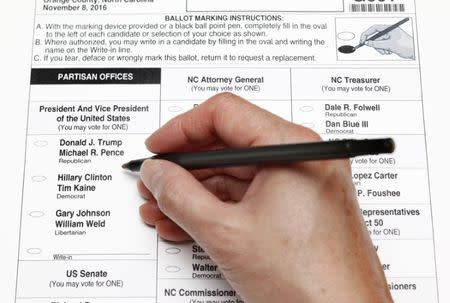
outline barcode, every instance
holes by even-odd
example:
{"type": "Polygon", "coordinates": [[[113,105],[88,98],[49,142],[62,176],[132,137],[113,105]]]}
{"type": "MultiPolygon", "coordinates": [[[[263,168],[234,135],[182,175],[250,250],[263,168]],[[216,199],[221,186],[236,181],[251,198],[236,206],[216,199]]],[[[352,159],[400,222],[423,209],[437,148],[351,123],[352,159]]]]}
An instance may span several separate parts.
{"type": "Polygon", "coordinates": [[[404,12],[406,11],[405,4],[350,4],[350,11],[353,12],[404,12]]]}

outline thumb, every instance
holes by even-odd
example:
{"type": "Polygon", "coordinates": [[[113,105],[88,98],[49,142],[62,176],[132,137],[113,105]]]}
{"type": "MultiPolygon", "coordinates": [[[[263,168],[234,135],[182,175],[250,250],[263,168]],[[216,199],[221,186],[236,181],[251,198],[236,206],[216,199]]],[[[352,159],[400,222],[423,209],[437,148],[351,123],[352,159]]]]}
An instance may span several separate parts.
{"type": "Polygon", "coordinates": [[[231,210],[229,205],[221,201],[209,191],[190,173],[181,167],[168,161],[158,160],[150,160],[145,161],[141,169],[141,178],[143,182],[153,195],[157,201],[159,207],[162,212],[183,229],[196,241],[200,243],[209,241],[211,230],[221,223],[231,210]]]}
{"type": "Polygon", "coordinates": [[[371,41],[367,41],[366,44],[367,46],[372,47],[377,49],[381,49],[391,51],[392,42],[389,40],[369,40],[371,41]]]}

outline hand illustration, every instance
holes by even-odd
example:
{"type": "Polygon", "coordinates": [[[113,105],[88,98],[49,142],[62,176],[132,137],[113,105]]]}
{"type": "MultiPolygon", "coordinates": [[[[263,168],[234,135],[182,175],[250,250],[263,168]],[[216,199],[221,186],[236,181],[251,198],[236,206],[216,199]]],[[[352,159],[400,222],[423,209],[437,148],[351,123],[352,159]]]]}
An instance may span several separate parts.
{"type": "Polygon", "coordinates": [[[414,40],[412,36],[411,36],[399,27],[393,30],[387,34],[373,41],[368,41],[366,40],[375,34],[384,30],[390,26],[388,25],[374,25],[367,30],[362,34],[360,39],[360,43],[364,43],[368,46],[373,48],[383,55],[389,55],[393,53],[401,57],[401,58],[415,60],[414,44],[414,40]]]}

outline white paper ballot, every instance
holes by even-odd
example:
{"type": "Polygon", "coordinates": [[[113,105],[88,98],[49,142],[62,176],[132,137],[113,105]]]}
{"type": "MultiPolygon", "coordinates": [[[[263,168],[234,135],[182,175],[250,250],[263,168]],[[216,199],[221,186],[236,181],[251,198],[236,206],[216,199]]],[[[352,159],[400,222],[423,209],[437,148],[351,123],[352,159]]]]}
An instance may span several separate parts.
{"type": "MultiPolygon", "coordinates": [[[[195,107],[214,94],[225,92],[235,93],[287,120],[313,129],[325,139],[393,137],[398,150],[392,155],[362,157],[352,160],[354,183],[366,224],[380,258],[396,303],[448,302],[450,296],[444,286],[450,273],[444,254],[447,220],[442,220],[448,198],[438,188],[440,171],[429,168],[438,165],[437,144],[429,129],[445,128],[444,111],[437,121],[429,112],[437,107],[426,87],[433,84],[437,69],[431,72],[424,67],[430,58],[422,56],[422,25],[415,0],[371,1],[346,0],[312,1],[205,1],[201,0],[87,1],[37,1],[21,4],[30,21],[24,22],[22,48],[15,56],[26,56],[29,63],[18,58],[13,64],[24,69],[20,76],[9,78],[12,86],[25,88],[26,92],[6,101],[18,116],[5,118],[15,120],[15,129],[1,128],[17,148],[6,156],[6,170],[14,171],[15,178],[3,177],[1,187],[6,187],[3,236],[5,243],[0,301],[20,303],[136,303],[243,302],[225,280],[217,267],[201,247],[194,243],[175,244],[160,240],[155,230],[142,223],[137,212],[141,201],[135,186],[138,175],[123,172],[120,165],[132,159],[148,157],[143,141],[153,132],[172,118],[195,107]],[[402,20],[406,21],[374,42],[366,39],[402,20]],[[351,53],[341,52],[342,46],[355,46],[364,44],[351,53]]],[[[439,102],[447,101],[449,97],[446,91],[439,102]]],[[[5,138],[1,149],[9,149],[5,138]]],[[[442,9],[449,5],[440,0],[442,9]]]]}

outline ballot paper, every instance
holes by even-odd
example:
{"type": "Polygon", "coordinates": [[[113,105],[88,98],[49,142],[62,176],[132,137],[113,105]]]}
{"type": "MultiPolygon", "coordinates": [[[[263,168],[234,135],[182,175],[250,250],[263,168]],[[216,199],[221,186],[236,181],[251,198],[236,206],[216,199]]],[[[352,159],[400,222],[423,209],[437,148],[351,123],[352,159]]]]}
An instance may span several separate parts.
{"type": "Polygon", "coordinates": [[[139,219],[138,208],[142,201],[136,190],[138,175],[122,171],[121,164],[130,160],[150,156],[142,143],[149,135],[174,117],[199,105],[214,94],[228,92],[236,94],[288,121],[314,129],[325,140],[393,137],[397,145],[396,154],[352,159],[354,183],[367,227],[379,256],[395,301],[401,303],[438,302],[438,272],[432,203],[439,203],[431,193],[427,143],[425,105],[422,76],[417,9],[414,0],[370,1],[348,0],[306,1],[279,1],[143,0],[35,0],[23,6],[34,7],[30,29],[32,40],[29,44],[31,65],[27,71],[28,99],[13,101],[24,105],[28,114],[22,117],[27,126],[22,135],[26,143],[19,167],[24,172],[16,181],[20,186],[11,215],[18,214],[11,233],[17,243],[14,254],[9,254],[8,264],[14,264],[8,283],[0,294],[0,302],[33,303],[101,303],[244,302],[225,280],[219,269],[199,245],[192,243],[177,244],[164,241],[139,219]],[[369,38],[403,20],[401,24],[375,41],[369,38]],[[340,53],[341,46],[359,46],[353,53],[340,53]]]}

